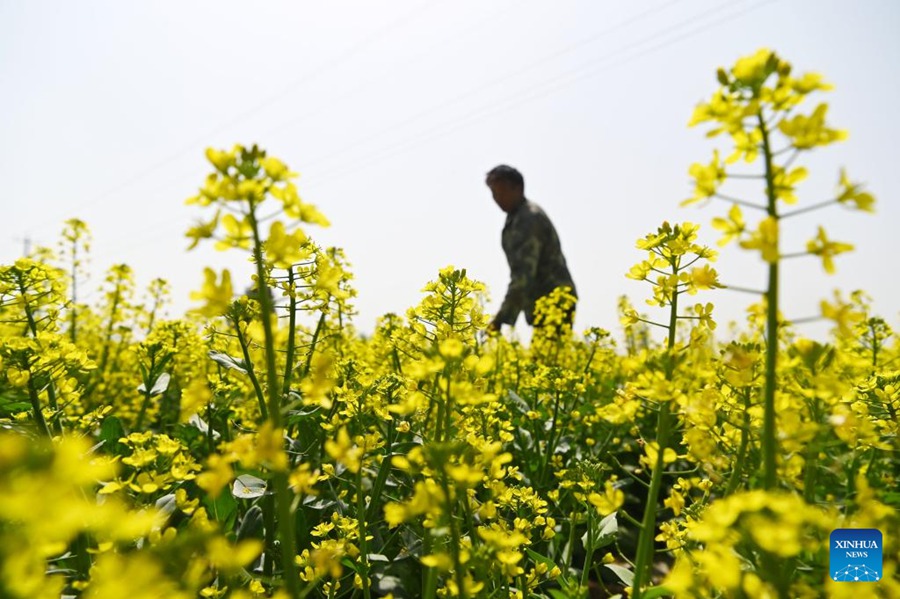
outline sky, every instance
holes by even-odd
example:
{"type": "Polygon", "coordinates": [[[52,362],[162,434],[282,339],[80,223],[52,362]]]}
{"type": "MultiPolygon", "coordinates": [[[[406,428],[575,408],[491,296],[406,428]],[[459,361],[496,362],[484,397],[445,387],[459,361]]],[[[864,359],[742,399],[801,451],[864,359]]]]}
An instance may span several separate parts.
{"type": "MultiPolygon", "coordinates": [[[[702,207],[679,207],[692,190],[687,168],[694,162],[708,162],[719,141],[705,138],[703,127],[687,128],[694,106],[716,90],[715,70],[763,47],[773,48],[799,72],[820,71],[836,88],[808,102],[828,101],[830,123],[851,133],[846,141],[801,156],[811,175],[799,188],[800,207],[833,197],[841,166],[877,197],[876,215],[832,207],[787,220],[782,229],[784,251],[800,251],[821,224],[832,238],[853,243],[856,250],[836,258],[837,274],[826,275],[818,258],[788,259],[782,269],[784,316],[799,319],[818,315],[820,299],[862,288],[873,298],[873,308],[895,326],[900,325],[900,288],[893,263],[900,249],[896,145],[900,132],[896,109],[900,92],[900,4],[892,0],[841,1],[831,0],[660,0],[632,2],[506,0],[435,2],[421,0],[314,2],[0,0],[0,264],[19,258],[27,244],[55,246],[66,218],[86,220],[93,233],[91,279],[82,288],[98,289],[108,266],[125,262],[134,269],[140,287],[161,276],[172,284],[172,318],[193,305],[188,294],[201,286],[203,267],[230,268],[236,281],[249,281],[250,266],[241,252],[215,252],[210,244],[188,252],[184,233],[203,212],[184,205],[210,170],[204,148],[257,143],[299,173],[300,195],[327,215],[333,226],[306,230],[320,245],[344,247],[356,279],[356,327],[365,334],[387,312],[402,313],[421,299],[421,289],[446,264],[461,267],[490,288],[489,311],[497,310],[510,275],[499,239],[505,216],[492,201],[483,174],[501,162],[517,167],[525,177],[527,197],[542,206],[556,225],[580,298],[575,326],[618,330],[617,301],[623,293],[649,314],[649,286],[624,276],[643,256],[634,243],[666,220],[699,222],[701,242],[714,246],[718,237],[709,222],[730,208],[718,199],[702,207]]],[[[765,267],[757,253],[725,247],[715,265],[724,283],[760,290],[765,285],[765,267]]],[[[719,322],[741,320],[753,296],[721,289],[695,298],[715,303],[719,322]]],[[[826,323],[798,324],[803,335],[822,336],[826,323]]],[[[742,187],[743,198],[762,200],[762,189],[742,187]]]]}

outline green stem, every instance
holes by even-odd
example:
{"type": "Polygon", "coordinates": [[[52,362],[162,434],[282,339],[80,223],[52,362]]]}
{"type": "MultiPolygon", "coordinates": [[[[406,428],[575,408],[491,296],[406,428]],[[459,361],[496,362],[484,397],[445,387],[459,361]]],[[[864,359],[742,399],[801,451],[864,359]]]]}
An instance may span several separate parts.
{"type": "Polygon", "coordinates": [[[816,475],[818,467],[818,450],[814,444],[811,444],[807,450],[804,478],[804,500],[811,505],[815,499],[816,475]]]}
{"type": "MultiPolygon", "coordinates": [[[[657,440],[658,450],[656,463],[653,467],[650,485],[639,535],[632,599],[640,599],[644,584],[650,580],[650,568],[654,549],[658,498],[662,483],[665,450],[668,445],[672,426],[670,408],[670,401],[664,401],[660,406],[657,424],[657,440]]],[[[674,352],[678,309],[678,291],[673,291],[671,301],[668,338],[667,342],[666,379],[671,380],[674,374],[675,356],[674,352]]],[[[673,275],[678,275],[678,265],[673,263],[673,275]]]]}
{"type": "Polygon", "coordinates": [[[649,570],[652,559],[656,526],[657,504],[662,481],[662,475],[664,467],[664,455],[671,427],[669,401],[661,405],[657,423],[658,437],[658,455],[654,466],[639,537],[632,599],[640,599],[645,582],[649,581],[649,570]]]}
{"type": "Polygon", "coordinates": [[[275,516],[274,495],[269,494],[265,496],[262,503],[264,524],[265,544],[265,558],[263,566],[263,574],[265,578],[271,579],[274,573],[275,547],[277,536],[277,530],[275,526],[275,516]]]}
{"type": "MultiPolygon", "coordinates": [[[[764,489],[769,490],[776,486],[776,458],[777,452],[775,398],[776,372],[778,347],[778,320],[777,316],[779,293],[779,261],[769,263],[768,276],[768,287],[766,293],[767,307],[766,330],[766,346],[764,404],[764,417],[762,443],[764,489]]],[[[767,127],[761,109],[757,114],[758,125],[762,136],[763,153],[765,162],[765,177],[769,216],[778,220],[774,179],[773,159],[767,127]]],[[[778,251],[779,240],[776,239],[776,256],[778,251]]]]}
{"type": "Polygon", "coordinates": [[[87,532],[80,532],[77,536],[74,543],[75,563],[79,581],[88,581],[90,578],[90,571],[92,563],[89,551],[89,540],[87,532]]]}
{"type": "Polygon", "coordinates": [[[458,525],[454,516],[453,503],[447,478],[446,470],[442,464],[440,477],[441,485],[445,495],[445,506],[451,535],[451,550],[454,566],[454,572],[458,589],[457,596],[463,599],[467,597],[465,589],[464,578],[462,567],[460,542],[458,525]]]}
{"type": "Polygon", "coordinates": [[[594,550],[593,543],[593,509],[588,506],[587,513],[587,519],[585,551],[585,560],[583,566],[580,586],[585,589],[588,584],[588,579],[591,568],[594,550]]]}
{"type": "MultiPolygon", "coordinates": [[[[425,572],[425,578],[423,582],[423,599],[433,599],[436,597],[437,585],[437,570],[433,567],[426,567],[425,572]]],[[[432,547],[433,541],[429,529],[423,529],[423,555],[430,555],[432,552],[432,547]]]]}
{"type": "Polygon", "coordinates": [[[52,437],[51,433],[44,418],[41,407],[37,391],[30,373],[29,372],[28,389],[29,395],[36,423],[40,432],[48,438],[52,437]]]}
{"type": "Polygon", "coordinates": [[[446,386],[445,402],[445,420],[443,429],[445,439],[453,434],[452,427],[453,402],[451,392],[451,381],[455,370],[449,367],[445,371],[444,382],[446,386]]]}
{"type": "Polygon", "coordinates": [[[446,398],[442,401],[440,395],[441,392],[440,385],[442,378],[446,376],[447,367],[445,366],[443,373],[436,373],[432,391],[428,413],[426,416],[426,423],[430,417],[432,405],[437,404],[437,415],[435,419],[435,430],[433,442],[438,445],[442,442],[445,419],[445,413],[449,408],[446,398]]]}
{"type": "Polygon", "coordinates": [[[745,391],[744,396],[744,400],[743,426],[741,432],[741,439],[736,460],[735,465],[725,492],[725,497],[735,492],[741,481],[749,438],[750,432],[750,418],[749,391],[745,391]]]}
{"type": "Polygon", "coordinates": [[[308,376],[311,366],[312,359],[318,340],[318,338],[325,323],[325,312],[322,312],[319,319],[311,340],[307,355],[306,361],[304,366],[303,377],[308,376]]]}
{"type": "Polygon", "coordinates": [[[121,281],[117,281],[116,284],[110,314],[109,321],[106,330],[106,334],[103,341],[104,345],[98,372],[101,376],[105,373],[109,357],[112,333],[115,324],[118,311],[118,307],[121,296],[121,281]]]}
{"type": "Polygon", "coordinates": [[[73,241],[72,248],[72,268],[71,272],[72,286],[70,318],[70,328],[69,333],[70,341],[75,345],[77,337],[76,329],[77,325],[77,266],[77,241],[73,241]]]}
{"type": "Polygon", "coordinates": [[[248,343],[240,327],[240,322],[236,319],[232,321],[238,339],[247,373],[253,387],[258,400],[261,417],[264,421],[268,419],[268,411],[266,404],[265,396],[255,372],[249,353],[248,343]]]}
{"type": "Polygon", "coordinates": [[[149,387],[145,384],[145,388],[148,388],[143,392],[143,396],[144,396],[138,416],[135,422],[134,429],[136,431],[142,431],[143,422],[149,403],[151,396],[149,391],[149,387]]]}
{"type": "MultiPolygon", "coordinates": [[[[248,217],[254,240],[253,253],[257,277],[257,291],[260,303],[265,345],[267,385],[269,409],[268,418],[276,430],[282,429],[281,395],[277,380],[275,347],[272,327],[273,305],[266,282],[266,271],[262,253],[262,242],[255,213],[255,205],[251,199],[248,217]]],[[[296,551],[296,543],[293,513],[291,507],[293,496],[288,485],[288,474],[285,470],[274,473],[275,499],[276,513],[282,552],[282,565],[285,588],[291,598],[296,598],[299,593],[299,575],[295,561],[296,551]]]]}
{"type": "Polygon", "coordinates": [[[570,515],[570,525],[568,542],[566,546],[567,550],[564,556],[564,563],[566,567],[564,574],[568,574],[569,569],[572,565],[572,561],[574,549],[574,545],[576,533],[576,524],[577,512],[573,511],[570,515]]]}
{"type": "Polygon", "coordinates": [[[636,526],[638,530],[642,530],[642,523],[629,514],[624,510],[619,513],[625,520],[631,523],[636,526]]]}
{"type": "Polygon", "coordinates": [[[846,489],[846,494],[848,498],[852,497],[856,494],[855,481],[855,477],[858,471],[859,461],[859,454],[854,450],[852,454],[852,458],[849,469],[847,470],[846,489]]]}
{"type": "Polygon", "coordinates": [[[293,496],[288,485],[288,472],[278,472],[274,474],[275,494],[275,501],[278,531],[281,542],[283,577],[286,589],[290,597],[297,597],[299,589],[299,576],[295,560],[296,554],[296,541],[294,527],[294,519],[291,504],[293,496]]]}
{"type": "MultiPolygon", "coordinates": [[[[37,326],[33,311],[27,297],[24,279],[19,278],[18,284],[29,329],[33,338],[37,340],[38,335],[37,326]]],[[[52,377],[50,376],[47,388],[48,398],[48,404],[54,412],[53,421],[53,431],[58,435],[62,434],[61,414],[59,412],[52,377]]],[[[39,426],[43,423],[43,428],[49,431],[42,415],[36,389],[29,373],[29,394],[35,396],[30,398],[32,403],[32,407],[38,406],[38,413],[36,416],[40,415],[39,426]]]]}
{"type": "Polygon", "coordinates": [[[214,426],[212,410],[213,402],[209,401],[207,404],[207,409],[206,413],[207,419],[207,446],[210,454],[214,453],[215,449],[214,436],[215,431],[214,426]]]}
{"type": "Polygon", "coordinates": [[[371,491],[371,501],[366,513],[366,520],[371,521],[375,518],[377,509],[381,504],[380,499],[389,474],[391,469],[392,446],[394,441],[393,420],[387,422],[387,432],[384,438],[386,442],[385,453],[377,475],[371,491]]]}
{"type": "Polygon", "coordinates": [[[292,266],[288,271],[289,305],[289,324],[284,377],[282,387],[282,395],[286,396],[290,389],[293,370],[293,362],[295,349],[296,327],[296,309],[297,305],[296,292],[294,288],[294,272],[292,266]]]}
{"type": "Polygon", "coordinates": [[[876,371],[878,364],[878,353],[880,345],[879,343],[878,332],[876,331],[872,319],[869,322],[869,329],[872,335],[872,374],[874,375],[876,371]]]}
{"type": "Polygon", "coordinates": [[[357,473],[356,487],[357,505],[357,516],[360,558],[360,576],[362,583],[362,588],[364,599],[371,599],[371,594],[369,576],[368,547],[367,548],[366,509],[364,499],[362,480],[362,466],[357,473]]]}
{"type": "Polygon", "coordinates": [[[546,483],[546,479],[549,473],[549,468],[553,453],[555,452],[555,448],[557,441],[556,429],[557,421],[561,399],[561,394],[557,390],[550,430],[550,437],[545,448],[545,454],[544,465],[540,479],[542,483],[546,483]]]}

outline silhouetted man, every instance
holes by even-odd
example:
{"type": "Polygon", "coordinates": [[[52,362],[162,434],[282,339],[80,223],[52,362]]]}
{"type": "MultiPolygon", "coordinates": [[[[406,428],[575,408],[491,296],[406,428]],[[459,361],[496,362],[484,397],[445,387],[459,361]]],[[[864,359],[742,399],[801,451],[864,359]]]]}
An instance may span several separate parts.
{"type": "MultiPolygon", "coordinates": [[[[519,171],[507,165],[499,165],[487,173],[486,184],[491,190],[495,202],[507,215],[502,234],[502,244],[510,269],[510,282],[502,306],[488,327],[493,330],[499,330],[502,324],[514,325],[520,312],[524,312],[527,324],[541,326],[541,322],[535,323],[535,304],[538,299],[549,294],[557,287],[569,287],[572,295],[577,297],[574,284],[566,264],[555,228],[543,210],[524,196],[524,179],[519,171]]],[[[574,315],[574,304],[564,316],[564,321],[571,325],[574,315]]]]}

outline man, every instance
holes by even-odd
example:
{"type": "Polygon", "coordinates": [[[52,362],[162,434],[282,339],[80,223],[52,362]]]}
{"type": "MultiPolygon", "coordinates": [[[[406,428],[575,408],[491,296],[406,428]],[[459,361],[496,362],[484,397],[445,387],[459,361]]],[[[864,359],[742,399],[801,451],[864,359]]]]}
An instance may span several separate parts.
{"type": "MultiPolygon", "coordinates": [[[[577,297],[574,284],[566,264],[555,228],[543,210],[524,196],[524,179],[519,171],[507,165],[499,165],[487,173],[486,184],[491,190],[495,202],[507,215],[502,235],[502,245],[510,268],[511,278],[506,295],[500,309],[488,328],[498,332],[503,324],[514,325],[520,312],[524,312],[528,325],[543,324],[535,321],[535,304],[538,299],[548,295],[557,287],[569,287],[571,295],[577,297]]],[[[571,325],[574,314],[574,304],[568,307],[563,320],[571,325]]]]}

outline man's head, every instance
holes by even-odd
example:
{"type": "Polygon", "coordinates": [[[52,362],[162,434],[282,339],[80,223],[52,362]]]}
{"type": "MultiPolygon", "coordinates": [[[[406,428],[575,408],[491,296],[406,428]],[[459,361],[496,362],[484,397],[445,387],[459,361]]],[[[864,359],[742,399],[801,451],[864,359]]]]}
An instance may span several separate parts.
{"type": "Polygon", "coordinates": [[[488,172],[486,178],[486,183],[491,190],[494,199],[498,206],[505,212],[509,212],[517,206],[524,199],[524,180],[520,172],[514,168],[507,165],[499,165],[488,172]]]}

